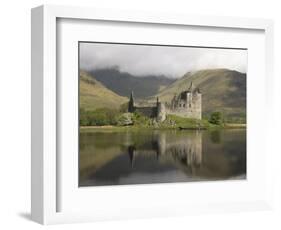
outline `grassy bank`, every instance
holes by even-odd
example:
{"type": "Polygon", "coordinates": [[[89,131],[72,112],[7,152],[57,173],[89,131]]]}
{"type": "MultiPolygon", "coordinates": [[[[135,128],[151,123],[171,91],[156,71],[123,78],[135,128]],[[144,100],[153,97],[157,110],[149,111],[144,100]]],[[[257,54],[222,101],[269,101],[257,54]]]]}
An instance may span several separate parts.
{"type": "MultiPolygon", "coordinates": [[[[80,126],[80,132],[87,132],[91,131],[96,132],[94,131],[112,132],[117,131],[115,132],[124,131],[137,131],[135,132],[142,130],[169,130],[173,129],[178,130],[181,128],[177,127],[151,127],[131,126],[80,126]]],[[[210,126],[206,129],[209,130],[214,130],[219,129],[217,130],[224,129],[246,129],[246,125],[245,124],[235,125],[229,124],[225,124],[225,126],[210,126]]]]}
{"type": "Polygon", "coordinates": [[[186,118],[182,118],[174,116],[169,116],[164,122],[160,123],[156,123],[151,122],[151,124],[148,122],[138,123],[133,125],[123,126],[114,125],[94,126],[80,126],[80,130],[83,132],[84,131],[95,131],[99,130],[108,131],[124,131],[131,130],[129,131],[148,130],[173,129],[205,129],[209,130],[220,129],[237,129],[246,128],[246,124],[234,124],[226,123],[219,125],[212,124],[206,120],[201,120],[186,118]]]}
{"type": "Polygon", "coordinates": [[[228,128],[233,129],[238,128],[236,129],[245,128],[247,127],[246,124],[237,124],[229,123],[225,123],[224,126],[224,128],[228,128]]]}
{"type": "Polygon", "coordinates": [[[226,122],[220,112],[216,112],[212,113],[209,117],[205,117],[202,119],[196,119],[180,117],[175,115],[167,115],[166,119],[162,122],[157,122],[156,118],[150,118],[138,113],[129,113],[116,110],[112,109],[97,109],[99,110],[90,111],[80,110],[80,125],[82,129],[113,129],[117,130],[148,129],[211,129],[234,128],[246,128],[246,125],[244,124],[226,122]]]}

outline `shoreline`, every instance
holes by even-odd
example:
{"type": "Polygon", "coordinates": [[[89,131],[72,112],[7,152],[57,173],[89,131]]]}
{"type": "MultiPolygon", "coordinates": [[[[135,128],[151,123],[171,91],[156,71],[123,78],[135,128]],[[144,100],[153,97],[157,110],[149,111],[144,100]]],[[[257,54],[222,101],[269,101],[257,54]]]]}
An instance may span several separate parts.
{"type": "Polygon", "coordinates": [[[197,131],[211,130],[215,130],[234,129],[246,129],[248,125],[244,124],[239,124],[227,123],[229,124],[224,124],[224,126],[203,127],[199,128],[189,127],[152,127],[132,126],[114,126],[110,125],[100,126],[80,126],[79,129],[82,130],[128,130],[141,130],[139,129],[146,130],[181,130],[194,131],[199,130],[197,131]]]}

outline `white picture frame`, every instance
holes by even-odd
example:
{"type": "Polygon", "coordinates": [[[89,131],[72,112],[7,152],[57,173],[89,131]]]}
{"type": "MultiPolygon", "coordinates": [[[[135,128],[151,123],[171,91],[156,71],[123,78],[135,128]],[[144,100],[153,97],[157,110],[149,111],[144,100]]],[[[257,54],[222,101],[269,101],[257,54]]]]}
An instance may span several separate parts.
{"type": "MultiPolygon", "coordinates": [[[[264,45],[261,59],[264,72],[260,73],[260,80],[256,82],[258,89],[262,89],[259,96],[264,99],[262,106],[264,112],[259,115],[265,119],[265,123],[262,134],[257,134],[257,140],[269,139],[272,128],[270,124],[274,102],[272,91],[273,77],[273,25],[272,20],[223,17],[180,15],[145,12],[137,12],[58,6],[45,5],[32,9],[32,148],[32,181],[31,195],[32,199],[31,210],[33,220],[42,224],[51,224],[114,219],[138,218],[158,216],[182,215],[194,213],[237,211],[270,209],[272,205],[272,184],[271,169],[272,151],[266,141],[262,142],[258,141],[254,150],[259,152],[261,160],[257,161],[255,166],[261,166],[262,179],[258,181],[253,177],[255,182],[251,188],[246,187],[249,180],[241,184],[225,182],[214,182],[206,185],[190,184],[188,189],[196,191],[200,186],[202,190],[218,191],[218,188],[232,189],[245,188],[249,193],[255,189],[262,187],[262,191],[252,198],[240,196],[232,200],[220,195],[214,200],[206,198],[200,203],[196,198],[194,203],[181,203],[170,201],[163,207],[156,202],[152,207],[142,207],[137,203],[134,207],[130,204],[124,206],[121,212],[117,210],[110,212],[99,203],[93,208],[86,208],[85,203],[75,210],[79,200],[68,203],[69,210],[62,210],[58,207],[64,193],[59,192],[63,183],[59,176],[61,159],[57,154],[59,150],[58,125],[58,114],[62,108],[59,107],[58,98],[60,91],[57,78],[58,70],[57,66],[58,60],[57,56],[58,22],[61,19],[102,21],[109,24],[115,22],[145,24],[161,27],[179,27],[183,29],[187,26],[206,28],[218,28],[222,30],[228,30],[237,29],[245,31],[261,31],[263,38],[260,42],[264,45]]],[[[147,186],[142,185],[119,188],[108,188],[103,191],[108,195],[114,196],[120,192],[128,194],[141,191],[145,197],[149,195],[147,186]]],[[[177,185],[164,184],[166,185],[156,185],[150,188],[151,194],[166,190],[171,194],[181,187],[177,185]]],[[[248,103],[250,103],[259,92],[252,90],[248,103]]],[[[251,129],[256,121],[247,120],[251,129]]],[[[254,106],[249,108],[252,114],[258,109],[254,106]]],[[[249,142],[254,144],[254,138],[248,138],[249,142]]],[[[82,192],[88,196],[91,190],[82,192]]],[[[248,136],[257,131],[253,129],[248,136]]],[[[68,202],[74,197],[69,196],[68,202]]],[[[99,200],[106,198],[101,196],[99,200]]],[[[247,119],[252,119],[251,115],[247,119]]],[[[110,204],[105,207],[109,208],[110,204]]]]}

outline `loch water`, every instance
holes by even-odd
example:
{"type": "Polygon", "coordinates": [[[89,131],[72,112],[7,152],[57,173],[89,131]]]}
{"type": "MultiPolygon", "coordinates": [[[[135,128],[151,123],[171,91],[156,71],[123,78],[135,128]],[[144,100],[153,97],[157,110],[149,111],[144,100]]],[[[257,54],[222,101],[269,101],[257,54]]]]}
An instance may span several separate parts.
{"type": "Polygon", "coordinates": [[[125,185],[134,184],[168,183],[179,182],[204,181],[229,180],[241,180],[246,179],[246,129],[203,130],[120,130],[109,129],[105,130],[97,130],[81,131],[79,141],[79,186],[125,185]]]}

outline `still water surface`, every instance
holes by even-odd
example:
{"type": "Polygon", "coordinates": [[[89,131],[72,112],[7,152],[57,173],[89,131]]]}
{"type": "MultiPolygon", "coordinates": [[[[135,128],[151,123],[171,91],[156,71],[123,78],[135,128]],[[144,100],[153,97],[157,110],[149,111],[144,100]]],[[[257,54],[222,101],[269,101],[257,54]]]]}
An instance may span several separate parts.
{"type": "Polygon", "coordinates": [[[246,179],[246,130],[242,129],[203,131],[156,130],[133,131],[134,130],[122,131],[109,130],[103,131],[81,131],[80,136],[79,175],[79,186],[86,186],[116,185],[133,184],[140,184],[197,181],[215,180],[246,179]]]}

